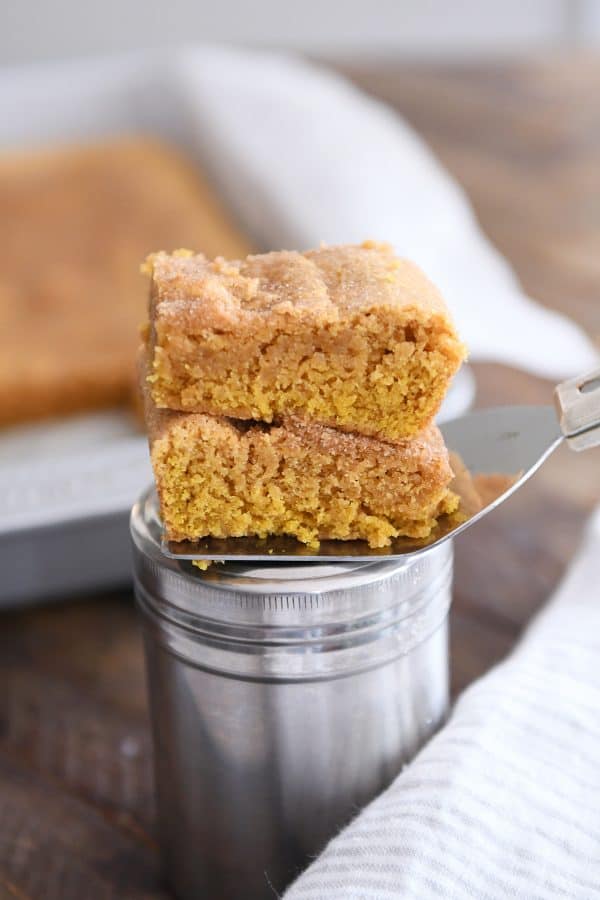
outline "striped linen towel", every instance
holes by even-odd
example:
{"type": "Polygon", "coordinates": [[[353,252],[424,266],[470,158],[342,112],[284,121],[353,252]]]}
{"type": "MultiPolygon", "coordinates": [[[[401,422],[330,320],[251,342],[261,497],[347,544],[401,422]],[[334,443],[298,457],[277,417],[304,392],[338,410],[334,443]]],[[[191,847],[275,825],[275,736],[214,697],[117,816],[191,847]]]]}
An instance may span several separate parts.
{"type": "Polygon", "coordinates": [[[462,694],[447,725],[385,791],[328,845],[320,857],[286,892],[285,900],[381,900],[388,898],[506,900],[547,900],[600,898],[600,592],[598,570],[600,555],[600,510],[591,520],[582,548],[553,600],[531,625],[513,655],[462,694]]]}

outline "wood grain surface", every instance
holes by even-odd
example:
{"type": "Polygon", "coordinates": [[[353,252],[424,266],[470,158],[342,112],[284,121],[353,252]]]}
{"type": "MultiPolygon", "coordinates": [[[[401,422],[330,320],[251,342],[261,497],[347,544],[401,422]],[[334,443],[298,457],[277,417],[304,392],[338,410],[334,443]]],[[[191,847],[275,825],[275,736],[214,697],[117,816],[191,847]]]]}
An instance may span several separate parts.
{"type": "MultiPolygon", "coordinates": [[[[161,880],[156,836],[141,642],[130,591],[104,596],[71,599],[45,608],[3,614],[0,635],[0,898],[16,900],[105,900],[109,898],[168,898],[161,880]]],[[[600,59],[554,59],[474,67],[388,66],[345,69],[361,86],[395,106],[423,135],[470,195],[483,228],[512,262],[529,293],[551,307],[567,311],[596,337],[600,335],[600,126],[597,98],[600,87],[600,59]]],[[[560,449],[531,482],[500,510],[457,542],[456,587],[452,619],[453,689],[458,691],[508,653],[525,625],[551,592],[575,551],[588,512],[600,498],[600,450],[577,456],[560,449]]],[[[478,404],[550,401],[552,385],[498,365],[477,365],[478,404]]]]}

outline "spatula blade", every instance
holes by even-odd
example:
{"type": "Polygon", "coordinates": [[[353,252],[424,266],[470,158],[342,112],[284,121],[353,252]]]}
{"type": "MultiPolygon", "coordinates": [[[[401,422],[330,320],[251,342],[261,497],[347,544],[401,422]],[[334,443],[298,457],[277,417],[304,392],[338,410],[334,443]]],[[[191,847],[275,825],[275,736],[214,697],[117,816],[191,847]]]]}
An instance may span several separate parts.
{"type": "Polygon", "coordinates": [[[441,430],[448,448],[459,455],[471,473],[517,473],[534,471],[563,438],[553,406],[505,406],[474,411],[442,425],[441,430]]]}

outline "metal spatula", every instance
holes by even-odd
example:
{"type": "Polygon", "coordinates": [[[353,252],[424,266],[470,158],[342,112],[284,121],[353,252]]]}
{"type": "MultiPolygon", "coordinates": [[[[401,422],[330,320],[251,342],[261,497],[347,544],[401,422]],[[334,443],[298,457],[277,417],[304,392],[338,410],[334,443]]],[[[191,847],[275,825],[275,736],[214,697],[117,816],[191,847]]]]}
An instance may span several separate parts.
{"type": "Polygon", "coordinates": [[[163,542],[163,551],[168,557],[187,560],[249,560],[279,562],[301,557],[304,561],[367,560],[377,557],[388,559],[413,556],[459,534],[497,507],[529,479],[556,447],[565,439],[574,450],[583,450],[600,444],[600,369],[560,384],[555,391],[555,408],[551,406],[517,406],[490,408],[473,412],[444,424],[441,428],[449,450],[459,455],[469,472],[475,475],[500,473],[513,477],[506,480],[506,487],[483,508],[469,510],[465,503],[463,517],[442,517],[437,528],[425,539],[397,538],[386,548],[370,548],[365,541],[322,540],[318,549],[308,547],[291,537],[204,539],[194,542],[163,542]]]}

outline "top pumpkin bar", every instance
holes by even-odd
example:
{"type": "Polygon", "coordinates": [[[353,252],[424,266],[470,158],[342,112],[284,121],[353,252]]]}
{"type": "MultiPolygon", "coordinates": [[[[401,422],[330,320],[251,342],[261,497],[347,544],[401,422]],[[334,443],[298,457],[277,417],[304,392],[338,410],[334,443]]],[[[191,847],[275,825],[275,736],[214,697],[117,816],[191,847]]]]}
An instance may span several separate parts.
{"type": "Polygon", "coordinates": [[[284,251],[250,256],[242,261],[210,260],[187,251],[153,254],[147,262],[152,277],[150,345],[152,398],[158,407],[269,422],[292,413],[307,420],[393,442],[418,433],[434,416],[465,353],[440,294],[415,265],[395,257],[391,246],[368,241],[358,246],[323,247],[302,253],[284,251]]]}

